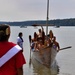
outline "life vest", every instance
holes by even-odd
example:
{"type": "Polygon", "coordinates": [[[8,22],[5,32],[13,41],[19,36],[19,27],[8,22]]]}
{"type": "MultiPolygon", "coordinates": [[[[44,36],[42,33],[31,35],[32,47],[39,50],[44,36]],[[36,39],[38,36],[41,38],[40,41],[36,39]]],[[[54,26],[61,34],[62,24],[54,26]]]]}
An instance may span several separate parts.
{"type": "Polygon", "coordinates": [[[14,56],[20,51],[23,49],[19,46],[17,45],[16,45],[13,47],[5,54],[0,58],[0,68],[2,66],[9,60],[14,56]]]}

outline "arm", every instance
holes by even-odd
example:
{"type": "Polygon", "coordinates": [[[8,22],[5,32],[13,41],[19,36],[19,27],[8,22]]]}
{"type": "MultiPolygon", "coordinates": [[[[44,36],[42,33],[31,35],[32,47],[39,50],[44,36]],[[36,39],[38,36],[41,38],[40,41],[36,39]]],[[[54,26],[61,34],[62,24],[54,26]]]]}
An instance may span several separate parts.
{"type": "Polygon", "coordinates": [[[17,43],[20,47],[20,43],[18,42],[17,43]]]}
{"type": "Polygon", "coordinates": [[[21,51],[17,53],[15,57],[15,63],[17,71],[17,75],[23,75],[23,65],[26,64],[26,61],[22,52],[23,51],[21,51]]]}
{"type": "Polygon", "coordinates": [[[20,47],[20,41],[21,41],[19,37],[17,39],[17,43],[20,47]]]}
{"type": "Polygon", "coordinates": [[[42,31],[44,31],[43,25],[42,27],[41,25],[42,31]]]}
{"type": "Polygon", "coordinates": [[[17,69],[18,75],[23,75],[23,68],[22,67],[17,69]]]}
{"type": "Polygon", "coordinates": [[[60,49],[59,43],[57,43],[58,51],[57,49],[58,53],[60,49]]]}

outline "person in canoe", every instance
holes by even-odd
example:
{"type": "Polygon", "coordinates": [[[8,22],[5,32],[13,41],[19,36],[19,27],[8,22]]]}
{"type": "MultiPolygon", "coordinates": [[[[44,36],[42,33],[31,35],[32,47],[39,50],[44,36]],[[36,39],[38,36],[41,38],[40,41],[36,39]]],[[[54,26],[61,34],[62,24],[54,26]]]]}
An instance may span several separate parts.
{"type": "Polygon", "coordinates": [[[52,30],[50,30],[49,33],[49,35],[47,35],[47,39],[45,41],[45,45],[47,46],[51,46],[52,48],[54,37],[54,35],[52,30]]]}
{"type": "Polygon", "coordinates": [[[54,47],[57,51],[57,53],[60,49],[59,43],[56,41],[56,37],[54,35],[53,45],[53,49],[54,47]]]}
{"type": "Polygon", "coordinates": [[[37,46],[37,42],[38,36],[36,32],[34,32],[34,36],[31,40],[31,50],[34,51],[38,51],[37,46]]]}

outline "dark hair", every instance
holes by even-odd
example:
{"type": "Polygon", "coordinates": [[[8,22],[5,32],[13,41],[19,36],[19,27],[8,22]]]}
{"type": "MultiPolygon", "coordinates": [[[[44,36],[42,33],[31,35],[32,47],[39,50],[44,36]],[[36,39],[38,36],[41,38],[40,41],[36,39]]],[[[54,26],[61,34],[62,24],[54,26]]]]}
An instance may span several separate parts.
{"type": "Polygon", "coordinates": [[[50,37],[52,36],[53,38],[54,35],[52,30],[49,31],[50,37]]]}
{"type": "Polygon", "coordinates": [[[5,24],[0,24],[0,42],[5,41],[7,41],[10,35],[11,34],[7,35],[6,33],[6,29],[10,26],[5,24]]]}
{"type": "Polygon", "coordinates": [[[39,32],[41,32],[41,29],[39,29],[39,32]]]}
{"type": "Polygon", "coordinates": [[[20,38],[22,34],[22,33],[21,31],[18,35],[20,38]]]}
{"type": "Polygon", "coordinates": [[[34,33],[34,40],[36,41],[38,37],[37,33],[35,31],[34,33]]]}

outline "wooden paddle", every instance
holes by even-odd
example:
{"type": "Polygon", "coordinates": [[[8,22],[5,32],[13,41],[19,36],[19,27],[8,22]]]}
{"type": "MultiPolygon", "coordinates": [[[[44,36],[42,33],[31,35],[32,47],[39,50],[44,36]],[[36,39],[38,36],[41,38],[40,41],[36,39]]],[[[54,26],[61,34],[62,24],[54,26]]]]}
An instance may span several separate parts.
{"type": "Polygon", "coordinates": [[[65,47],[58,50],[60,50],[69,49],[67,48],[72,48],[72,46],[67,46],[69,47],[65,47]]]}
{"type": "MultiPolygon", "coordinates": [[[[72,46],[69,46],[59,49],[59,51],[62,50],[72,48],[72,46]]],[[[45,46],[47,47],[43,48],[44,49],[48,48],[49,47],[51,46],[45,46]]]]}
{"type": "MultiPolygon", "coordinates": [[[[30,58],[29,65],[31,65],[31,47],[30,50],[30,58]]],[[[31,46],[31,35],[29,35],[29,36],[30,48],[31,46]]]]}

